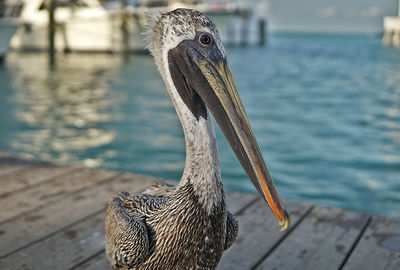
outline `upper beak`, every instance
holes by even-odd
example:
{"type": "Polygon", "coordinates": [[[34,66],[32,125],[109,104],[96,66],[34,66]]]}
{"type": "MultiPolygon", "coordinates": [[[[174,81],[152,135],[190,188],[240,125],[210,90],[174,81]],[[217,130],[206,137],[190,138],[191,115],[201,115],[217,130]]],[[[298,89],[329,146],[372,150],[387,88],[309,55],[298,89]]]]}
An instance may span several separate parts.
{"type": "Polygon", "coordinates": [[[196,87],[196,90],[207,106],[212,113],[217,122],[231,146],[244,169],[254,185],[269,205],[279,222],[280,230],[285,230],[290,226],[290,217],[285,208],[278,195],[272,179],[269,173],[245,111],[239,96],[226,60],[223,56],[213,60],[208,60],[204,57],[194,57],[194,61],[201,71],[209,85],[208,90],[207,87],[196,87]]]}

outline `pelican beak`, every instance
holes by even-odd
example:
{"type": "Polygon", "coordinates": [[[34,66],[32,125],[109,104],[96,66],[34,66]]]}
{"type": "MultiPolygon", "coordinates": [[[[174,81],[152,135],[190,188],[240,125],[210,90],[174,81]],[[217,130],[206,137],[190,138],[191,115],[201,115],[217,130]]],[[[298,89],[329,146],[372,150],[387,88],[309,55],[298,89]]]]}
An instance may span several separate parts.
{"type": "Polygon", "coordinates": [[[245,111],[235,85],[225,57],[217,47],[211,50],[203,51],[191,41],[186,41],[181,43],[178,47],[170,52],[169,57],[169,61],[170,67],[174,70],[178,69],[184,79],[186,86],[185,94],[191,91],[199,95],[213,115],[235,153],[238,159],[252,182],[264,199],[268,204],[278,220],[281,231],[286,230],[290,224],[290,218],[281,201],[278,195],[272,179],[269,173],[245,111]]]}
{"type": "Polygon", "coordinates": [[[284,207],[278,195],[272,179],[268,171],[264,160],[238,93],[228,66],[226,60],[213,64],[207,61],[199,62],[199,67],[210,85],[214,91],[216,98],[217,96],[220,108],[216,108],[216,104],[210,105],[216,101],[205,101],[209,98],[201,96],[209,108],[246,172],[257,189],[269,205],[279,222],[279,225],[282,231],[287,229],[290,224],[290,217],[284,207]],[[223,110],[223,115],[219,112],[223,110]]]}

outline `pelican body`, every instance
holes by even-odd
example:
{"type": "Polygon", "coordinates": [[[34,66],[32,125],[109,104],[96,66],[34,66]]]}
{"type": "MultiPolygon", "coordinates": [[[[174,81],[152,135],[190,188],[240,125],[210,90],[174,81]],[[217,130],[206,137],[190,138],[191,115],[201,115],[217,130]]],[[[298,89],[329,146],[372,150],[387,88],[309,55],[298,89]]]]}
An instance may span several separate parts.
{"type": "Polygon", "coordinates": [[[184,130],[186,146],[186,160],[183,175],[177,186],[157,185],[145,191],[141,194],[119,193],[108,204],[106,215],[106,254],[114,269],[166,270],[181,269],[215,269],[225,249],[229,248],[235,240],[238,232],[238,223],[234,216],[226,210],[226,206],[216,142],[210,110],[249,177],[276,216],[283,231],[290,225],[290,219],[278,196],[251,128],[228,67],[225,51],[214,22],[207,16],[197,11],[188,9],[178,9],[167,13],[149,15],[147,37],[150,44],[149,48],[166,85],[184,130]]]}

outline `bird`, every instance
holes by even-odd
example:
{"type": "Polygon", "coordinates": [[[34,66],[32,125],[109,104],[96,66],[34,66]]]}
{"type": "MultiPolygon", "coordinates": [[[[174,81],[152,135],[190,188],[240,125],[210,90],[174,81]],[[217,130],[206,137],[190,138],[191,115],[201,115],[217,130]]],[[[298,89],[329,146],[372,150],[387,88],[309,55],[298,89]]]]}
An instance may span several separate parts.
{"type": "Polygon", "coordinates": [[[224,251],[235,242],[238,232],[238,221],[226,208],[225,195],[222,180],[215,133],[211,118],[211,114],[221,129],[249,178],[270,207],[278,220],[282,231],[290,226],[290,217],[278,195],[272,179],[269,173],[233,80],[228,64],[226,53],[215,23],[210,17],[196,10],[180,8],[169,12],[147,14],[147,33],[148,47],[154,58],[155,63],[164,81],[183,128],[186,147],[186,158],[183,174],[180,181],[176,186],[165,184],[158,184],[140,193],[121,192],[115,195],[107,205],[105,242],[106,254],[113,269],[148,270],[197,269],[210,270],[216,268],[224,251]]]}

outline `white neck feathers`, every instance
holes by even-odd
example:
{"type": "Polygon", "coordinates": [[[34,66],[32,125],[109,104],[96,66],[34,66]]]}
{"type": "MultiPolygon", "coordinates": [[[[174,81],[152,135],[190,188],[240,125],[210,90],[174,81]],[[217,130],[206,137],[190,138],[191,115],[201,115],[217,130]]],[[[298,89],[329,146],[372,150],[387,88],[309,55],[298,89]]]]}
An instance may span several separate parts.
{"type": "Polygon", "coordinates": [[[165,53],[161,62],[160,70],[182,125],[184,131],[186,146],[186,159],[184,172],[179,185],[183,186],[189,182],[193,185],[194,190],[198,195],[200,203],[210,212],[214,206],[224,200],[224,196],[220,172],[220,167],[216,139],[212,122],[208,110],[207,113],[207,120],[202,117],[197,119],[182,100],[173,82],[168,65],[168,54],[165,53]]]}

